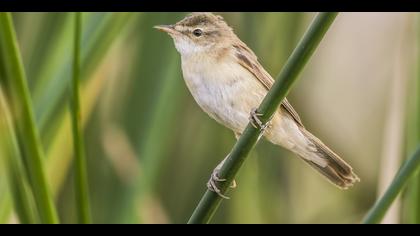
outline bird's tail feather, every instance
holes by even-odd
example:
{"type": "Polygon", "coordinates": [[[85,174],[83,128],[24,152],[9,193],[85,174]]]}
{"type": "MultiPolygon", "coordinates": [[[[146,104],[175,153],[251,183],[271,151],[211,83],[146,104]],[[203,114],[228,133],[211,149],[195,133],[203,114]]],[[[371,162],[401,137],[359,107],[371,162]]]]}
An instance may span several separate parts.
{"type": "Polygon", "coordinates": [[[321,158],[326,161],[326,165],[321,166],[319,163],[314,162],[307,158],[301,157],[304,161],[317,170],[331,182],[337,186],[342,189],[346,189],[351,186],[357,181],[361,181],[360,180],[357,175],[353,172],[352,167],[343,160],[317,138],[304,128],[300,128],[302,132],[305,136],[314,146],[314,153],[317,157],[321,158]]]}

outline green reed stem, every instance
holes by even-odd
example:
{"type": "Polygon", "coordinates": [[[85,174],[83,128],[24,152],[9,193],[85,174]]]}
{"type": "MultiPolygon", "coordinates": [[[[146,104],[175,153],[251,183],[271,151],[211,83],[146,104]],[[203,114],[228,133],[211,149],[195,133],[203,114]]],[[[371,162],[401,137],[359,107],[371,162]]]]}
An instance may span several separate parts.
{"type": "MultiPolygon", "coordinates": [[[[319,13],[315,18],[306,32],[294,50],[281,71],[276,81],[257,110],[264,115],[260,119],[265,124],[278,108],[281,102],[285,97],[305,65],[314,52],[337,15],[339,13],[319,13]]],[[[250,152],[257,142],[261,131],[248,124],[246,128],[241,136],[234,146],[229,156],[226,160],[219,173],[220,177],[227,180],[220,185],[221,194],[224,194],[241,166],[250,152]]],[[[220,204],[222,200],[217,194],[211,191],[207,190],[187,223],[191,224],[198,223],[208,223],[220,204]]]]}
{"type": "Polygon", "coordinates": [[[87,172],[86,163],[85,150],[84,145],[83,130],[81,122],[80,101],[80,61],[81,43],[82,13],[78,12],[73,16],[75,20],[73,66],[73,75],[71,92],[72,92],[71,112],[72,122],[73,142],[75,153],[75,164],[74,168],[75,172],[74,176],[75,178],[75,188],[78,222],[86,224],[91,223],[91,213],[89,199],[89,193],[87,172]]]}
{"type": "Polygon", "coordinates": [[[28,173],[28,176],[34,197],[42,223],[58,223],[58,218],[53,199],[48,186],[44,169],[44,155],[38,131],[34,121],[33,108],[25,73],[16,37],[11,14],[9,13],[0,13],[0,44],[2,48],[2,54],[6,77],[8,93],[11,103],[12,113],[16,122],[15,126],[17,126],[19,143],[23,149],[23,154],[28,173]]]}
{"type": "MultiPolygon", "coordinates": [[[[420,142],[420,64],[420,14],[416,13],[412,14],[414,22],[413,27],[414,32],[416,32],[415,36],[415,56],[413,66],[413,77],[409,79],[409,84],[407,88],[406,99],[406,115],[405,130],[406,138],[405,136],[406,145],[405,153],[412,153],[420,142]]],[[[406,193],[403,193],[403,223],[411,223],[420,224],[420,175],[415,175],[412,179],[407,187],[406,193]]]]}
{"type": "Polygon", "coordinates": [[[411,177],[416,174],[416,173],[420,167],[420,146],[418,146],[417,150],[409,159],[405,161],[394,179],[391,184],[381,198],[378,199],[374,205],[369,211],[363,221],[364,224],[371,224],[380,223],[389,208],[398,195],[403,189],[406,184],[411,177]]]}
{"type": "Polygon", "coordinates": [[[36,218],[33,205],[31,192],[28,190],[27,178],[21,158],[22,158],[18,145],[10,112],[6,99],[0,85],[0,127],[2,131],[0,134],[0,146],[1,152],[4,156],[5,164],[5,168],[8,175],[10,191],[13,197],[14,209],[18,216],[20,223],[29,224],[36,223],[36,218]]]}
{"type": "MultiPolygon", "coordinates": [[[[420,15],[418,12],[416,15],[416,39],[417,48],[416,53],[416,66],[415,70],[416,76],[414,85],[415,85],[414,95],[412,94],[411,98],[415,99],[414,104],[413,114],[414,122],[411,123],[412,127],[411,126],[409,132],[413,132],[413,136],[411,137],[415,143],[420,142],[420,64],[419,66],[420,60],[420,15]]],[[[411,219],[411,223],[420,224],[420,176],[418,173],[416,177],[412,182],[412,192],[410,195],[410,209],[411,213],[410,215],[411,219]]]]}

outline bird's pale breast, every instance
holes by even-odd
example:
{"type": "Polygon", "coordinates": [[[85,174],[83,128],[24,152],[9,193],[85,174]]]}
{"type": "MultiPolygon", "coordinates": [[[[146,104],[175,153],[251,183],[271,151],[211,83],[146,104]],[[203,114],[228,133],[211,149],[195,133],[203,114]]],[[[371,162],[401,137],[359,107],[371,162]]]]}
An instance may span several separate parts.
{"type": "Polygon", "coordinates": [[[256,108],[260,103],[267,92],[265,88],[256,80],[250,72],[234,61],[229,61],[229,59],[216,61],[207,61],[202,58],[183,58],[182,62],[183,76],[189,89],[195,100],[203,110],[218,122],[226,126],[235,132],[240,133],[246,126],[249,121],[249,115],[252,108],[256,108]]]}

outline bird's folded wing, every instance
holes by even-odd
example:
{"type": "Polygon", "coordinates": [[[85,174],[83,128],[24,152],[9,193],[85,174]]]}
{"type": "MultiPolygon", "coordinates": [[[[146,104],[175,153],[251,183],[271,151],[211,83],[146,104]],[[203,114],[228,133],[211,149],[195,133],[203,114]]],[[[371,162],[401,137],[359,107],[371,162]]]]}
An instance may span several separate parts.
{"type": "MultiPolygon", "coordinates": [[[[241,42],[241,43],[233,46],[236,51],[235,55],[237,59],[239,64],[241,65],[254,75],[257,80],[268,90],[271,88],[274,83],[274,79],[268,74],[258,61],[256,56],[245,44],[241,42]]],[[[299,125],[303,127],[301,120],[298,114],[291,105],[285,97],[281,104],[281,105],[293,118],[299,125]]]]}

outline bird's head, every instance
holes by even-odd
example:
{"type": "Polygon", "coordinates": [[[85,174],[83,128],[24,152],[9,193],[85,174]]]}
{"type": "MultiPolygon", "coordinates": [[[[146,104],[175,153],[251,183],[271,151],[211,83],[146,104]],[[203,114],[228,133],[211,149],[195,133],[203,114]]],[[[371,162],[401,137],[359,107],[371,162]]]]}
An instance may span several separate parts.
{"type": "Polygon", "coordinates": [[[228,26],[221,16],[215,15],[211,13],[192,13],[180,21],[172,25],[162,25],[153,27],[169,34],[173,39],[177,50],[182,56],[197,53],[210,52],[220,47],[226,47],[232,40],[235,36],[231,27],[228,26]]]}

